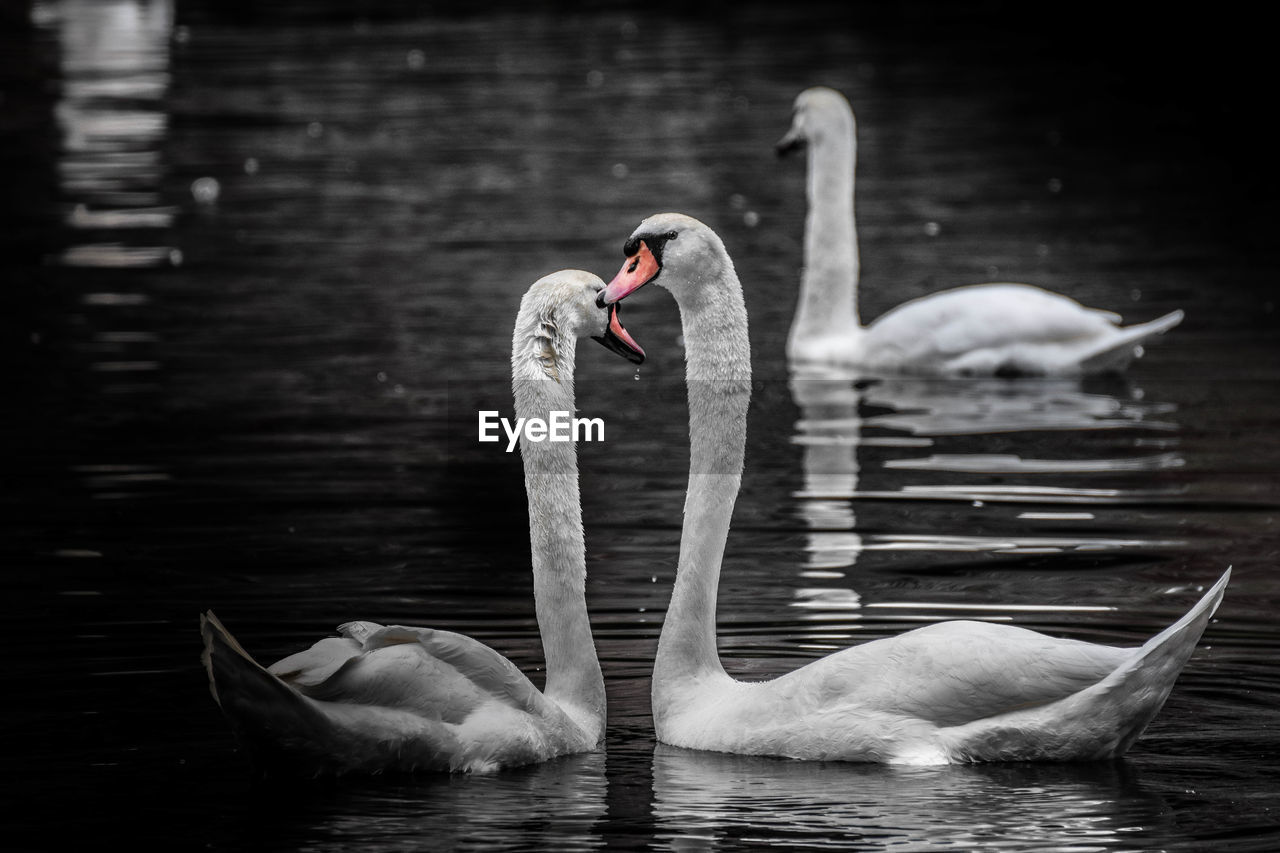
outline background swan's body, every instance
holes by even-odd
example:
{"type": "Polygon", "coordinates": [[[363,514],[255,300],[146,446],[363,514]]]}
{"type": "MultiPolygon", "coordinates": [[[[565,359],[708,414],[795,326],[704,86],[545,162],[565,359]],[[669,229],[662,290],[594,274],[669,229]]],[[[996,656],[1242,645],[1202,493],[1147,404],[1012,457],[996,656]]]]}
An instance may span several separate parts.
{"type": "Polygon", "coordinates": [[[1016,627],[964,621],[947,622],[852,647],[768,682],[738,682],[725,673],[715,647],[715,605],[720,567],[742,469],[750,374],[747,320],[739,281],[721,240],[701,222],[676,214],[661,214],[645,220],[626,244],[631,256],[600,298],[606,302],[622,298],[653,279],[672,291],[680,309],[687,350],[690,420],[691,466],[676,583],[659,642],[652,687],[653,712],[658,739],[673,745],[718,751],[809,759],[925,763],[995,760],[1072,760],[1105,758],[1122,754],[1159,710],[1222,597],[1229,571],[1181,621],[1134,650],[1053,638],[1016,627]]]}
{"type": "MultiPolygon", "coordinates": [[[[210,612],[201,618],[211,692],[243,744],[264,763],[306,773],[442,770],[486,771],[594,749],[603,736],[606,709],[603,679],[593,644],[585,600],[585,557],[575,447],[570,443],[521,440],[529,507],[535,601],[546,661],[547,683],[542,693],[508,659],[478,641],[452,632],[359,622],[341,625],[339,637],[330,637],[267,668],[260,667],[210,612]]],[[[547,417],[550,410],[574,411],[573,381],[576,337],[599,330],[605,317],[593,303],[604,282],[590,273],[563,270],[538,280],[524,297],[513,336],[512,375],[517,417],[547,417]]],[[[605,337],[621,334],[625,341],[610,348],[642,355],[610,311],[605,337]]]]}
{"type": "Polygon", "coordinates": [[[837,91],[820,87],[807,90],[797,97],[792,127],[779,144],[780,151],[803,144],[809,149],[807,192],[809,206],[805,237],[805,263],[798,306],[787,344],[788,357],[794,361],[844,364],[879,371],[965,375],[1091,373],[1123,369],[1140,351],[1142,342],[1177,325],[1184,315],[1179,310],[1143,324],[1121,328],[1118,314],[1085,307],[1073,300],[1028,284],[998,283],[965,286],[922,297],[894,308],[867,326],[860,325],[857,302],[859,263],[854,215],[855,123],[848,101],[837,91]]]}

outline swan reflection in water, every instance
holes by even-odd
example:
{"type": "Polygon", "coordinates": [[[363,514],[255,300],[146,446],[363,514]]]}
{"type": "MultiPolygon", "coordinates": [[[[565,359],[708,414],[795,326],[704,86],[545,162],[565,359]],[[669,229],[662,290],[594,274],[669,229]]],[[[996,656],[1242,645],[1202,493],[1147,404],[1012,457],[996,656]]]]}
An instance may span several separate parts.
{"type": "Polygon", "coordinates": [[[1078,535],[1069,530],[1062,535],[1046,535],[1041,531],[994,536],[935,530],[926,534],[903,531],[863,536],[857,529],[854,499],[925,499],[997,504],[993,512],[1013,516],[1018,525],[1091,521],[1093,512],[1081,511],[1080,504],[1101,506],[1169,493],[1107,487],[1064,486],[1035,482],[1041,477],[1089,476],[1179,468],[1185,463],[1178,452],[1174,406],[1145,400],[1141,389],[1126,381],[1082,383],[1080,379],[970,380],[913,378],[871,379],[857,374],[812,370],[791,375],[791,396],[800,414],[791,440],[802,447],[803,486],[793,493],[796,513],[806,529],[806,556],[800,576],[829,584],[802,588],[795,606],[829,610],[858,608],[858,594],[830,583],[843,578],[865,550],[961,551],[1024,554],[1181,545],[1180,541],[1078,535]],[[904,475],[890,475],[893,486],[875,491],[860,487],[859,450],[862,446],[901,450],[878,467],[886,471],[914,471],[964,477],[967,483],[904,483],[904,475]],[[1054,441],[1053,452],[1059,458],[1042,458],[1036,438],[1046,432],[1086,434],[1125,429],[1136,436],[1108,443],[1108,456],[1081,456],[1090,444],[1082,440],[1054,441]],[[1072,503],[1071,511],[1012,512],[1001,505],[1029,502],[1040,504],[1072,503]],[[998,436],[1001,448],[1026,446],[1029,453],[983,452],[984,436],[998,436]],[[927,453],[939,440],[962,447],[965,452],[927,453]],[[1010,475],[1024,479],[1019,485],[1001,482],[1010,475]],[[1139,452],[1115,455],[1117,445],[1139,452]]]}
{"type": "Polygon", "coordinates": [[[600,752],[575,755],[492,774],[436,774],[345,777],[338,783],[299,784],[295,779],[278,785],[265,783],[252,790],[255,832],[271,838],[279,848],[376,852],[416,849],[449,850],[489,850],[509,848],[513,839],[520,839],[521,848],[539,850],[598,850],[605,846],[600,826],[607,813],[606,754],[600,752]]]}
{"type": "Polygon", "coordinates": [[[879,850],[897,846],[910,851],[996,849],[1078,850],[1134,849],[1154,824],[1169,823],[1170,806],[1159,796],[1144,790],[1134,767],[1123,762],[1047,764],[1024,763],[915,767],[809,762],[695,751],[659,744],[653,758],[654,814],[664,848],[683,851],[730,850],[768,839],[771,845],[879,850]]]}

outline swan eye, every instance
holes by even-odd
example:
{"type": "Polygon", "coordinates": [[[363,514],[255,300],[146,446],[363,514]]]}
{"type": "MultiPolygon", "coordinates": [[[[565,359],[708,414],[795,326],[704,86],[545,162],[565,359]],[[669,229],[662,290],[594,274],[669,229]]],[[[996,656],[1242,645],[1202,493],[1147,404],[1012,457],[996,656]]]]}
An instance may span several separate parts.
{"type": "Polygon", "coordinates": [[[627,270],[628,273],[632,273],[636,270],[639,260],[638,256],[633,259],[627,270]]]}
{"type": "Polygon", "coordinates": [[[666,233],[663,237],[667,240],[673,240],[678,237],[678,233],[674,230],[666,233]]]}

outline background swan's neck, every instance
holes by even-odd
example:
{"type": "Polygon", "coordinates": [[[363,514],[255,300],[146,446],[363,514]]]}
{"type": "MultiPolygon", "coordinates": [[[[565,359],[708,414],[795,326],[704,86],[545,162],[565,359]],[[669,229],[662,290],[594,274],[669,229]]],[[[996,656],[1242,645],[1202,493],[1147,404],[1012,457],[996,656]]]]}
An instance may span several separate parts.
{"type": "MultiPolygon", "coordinates": [[[[528,502],[536,613],[543,644],[547,677],[544,693],[563,708],[596,741],[602,736],[605,719],[605,695],[603,678],[593,642],[585,595],[586,568],[576,449],[572,442],[533,442],[522,436],[520,443],[528,502]]],[[[522,338],[519,323],[513,353],[513,389],[516,417],[549,419],[551,411],[575,411],[573,379],[576,340],[570,335],[553,340],[554,366],[548,362],[547,340],[522,338]],[[552,365],[559,381],[547,374],[552,365]]]]}
{"type": "Polygon", "coordinates": [[[715,287],[704,287],[679,303],[686,346],[691,451],[690,470],[676,581],[659,642],[654,679],[655,698],[671,684],[689,676],[724,675],[716,647],[716,601],[721,563],[742,473],[751,372],[747,317],[738,279],[726,255],[715,287]]]}
{"type": "Polygon", "coordinates": [[[808,147],[807,195],[808,205],[805,234],[804,265],[797,309],[788,338],[788,355],[796,356],[805,341],[812,341],[829,336],[856,336],[860,330],[857,297],[859,266],[854,213],[855,142],[851,120],[847,127],[836,128],[808,147]]]}

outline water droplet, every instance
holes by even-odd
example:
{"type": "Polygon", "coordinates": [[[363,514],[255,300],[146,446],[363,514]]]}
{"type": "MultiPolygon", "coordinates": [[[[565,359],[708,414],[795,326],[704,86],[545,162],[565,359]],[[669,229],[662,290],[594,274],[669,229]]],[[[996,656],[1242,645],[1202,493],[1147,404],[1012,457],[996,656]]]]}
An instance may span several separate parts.
{"type": "Polygon", "coordinates": [[[419,49],[411,49],[406,56],[406,61],[409,68],[416,70],[423,68],[425,65],[425,53],[419,49]]]}
{"type": "Polygon", "coordinates": [[[220,194],[220,184],[216,178],[210,177],[203,177],[195,180],[191,186],[192,195],[197,202],[203,204],[211,204],[216,202],[220,194]]]}
{"type": "Polygon", "coordinates": [[[939,223],[931,221],[926,223],[924,227],[924,233],[928,236],[933,237],[938,235],[942,229],[939,223]]]}
{"type": "Polygon", "coordinates": [[[614,177],[618,179],[623,179],[629,174],[629,170],[626,164],[622,163],[616,163],[611,167],[611,172],[614,177]]]}
{"type": "Polygon", "coordinates": [[[587,85],[591,88],[598,88],[602,86],[604,81],[604,73],[598,70],[592,70],[587,73],[586,79],[587,85]]]}
{"type": "Polygon", "coordinates": [[[976,508],[980,508],[984,506],[984,502],[980,500],[976,500],[972,502],[972,506],[976,508]]]}
{"type": "Polygon", "coordinates": [[[754,228],[759,225],[760,219],[758,212],[751,210],[747,210],[743,217],[744,224],[748,227],[754,228]]]}
{"type": "Polygon", "coordinates": [[[633,376],[634,381],[639,381],[640,379],[640,371],[637,367],[634,377],[633,376]]]}
{"type": "Polygon", "coordinates": [[[1137,288],[1133,288],[1130,293],[1131,301],[1138,302],[1142,297],[1141,290],[1137,288]]]}
{"type": "Polygon", "coordinates": [[[308,136],[312,138],[319,138],[323,133],[324,128],[321,122],[315,121],[309,123],[306,131],[308,136]]]}
{"type": "Polygon", "coordinates": [[[1063,182],[1057,177],[1049,179],[1047,186],[1049,192],[1056,194],[1061,192],[1063,188],[1063,182]]]}
{"type": "Polygon", "coordinates": [[[259,162],[256,158],[250,157],[245,160],[243,166],[245,173],[251,175],[256,174],[259,170],[259,162]]]}

